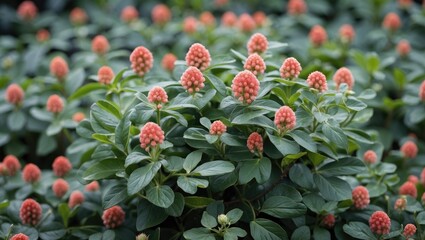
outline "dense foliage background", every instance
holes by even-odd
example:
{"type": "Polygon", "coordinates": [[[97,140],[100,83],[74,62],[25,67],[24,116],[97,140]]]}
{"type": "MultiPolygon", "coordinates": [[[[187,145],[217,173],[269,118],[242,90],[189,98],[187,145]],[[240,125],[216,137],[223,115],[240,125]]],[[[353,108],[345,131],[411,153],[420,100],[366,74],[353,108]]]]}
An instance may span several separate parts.
{"type": "Polygon", "coordinates": [[[327,1],[323,0],[257,1],[215,0],[126,1],[112,0],[85,1],[1,1],[0,6],[0,153],[4,160],[0,164],[0,239],[172,239],[423,239],[425,188],[425,82],[425,43],[422,39],[425,28],[425,5],[421,2],[402,0],[327,1]]]}

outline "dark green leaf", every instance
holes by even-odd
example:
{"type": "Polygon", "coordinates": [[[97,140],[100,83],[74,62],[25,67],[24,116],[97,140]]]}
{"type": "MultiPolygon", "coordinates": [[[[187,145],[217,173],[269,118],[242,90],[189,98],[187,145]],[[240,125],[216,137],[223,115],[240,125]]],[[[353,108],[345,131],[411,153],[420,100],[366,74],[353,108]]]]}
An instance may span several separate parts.
{"type": "Polygon", "coordinates": [[[139,168],[132,172],[128,180],[128,193],[131,195],[135,194],[140,191],[150,183],[155,176],[158,171],[161,167],[161,163],[159,162],[153,162],[155,163],[150,163],[140,168],[139,168]]]}
{"type": "Polygon", "coordinates": [[[185,203],[188,207],[193,208],[203,208],[207,206],[213,202],[214,202],[214,199],[205,197],[189,196],[187,197],[185,197],[185,203]]]}
{"type": "Polygon", "coordinates": [[[123,167],[124,162],[120,160],[115,158],[110,158],[112,159],[105,159],[97,162],[84,171],[83,175],[83,179],[87,181],[104,179],[110,177],[123,170],[124,170],[124,165],[123,167]]]}
{"type": "Polygon", "coordinates": [[[351,198],[351,189],[349,184],[345,181],[339,178],[335,177],[328,177],[326,178],[318,174],[314,174],[313,178],[322,195],[326,200],[333,201],[339,201],[349,199],[351,198]]]}
{"type": "Polygon", "coordinates": [[[270,220],[262,218],[258,218],[254,221],[250,221],[250,228],[251,236],[252,236],[254,240],[265,240],[263,239],[272,240],[288,240],[288,237],[284,229],[278,224],[270,220]]]}
{"type": "Polygon", "coordinates": [[[210,176],[219,175],[231,172],[235,169],[234,165],[230,162],[221,160],[215,160],[217,161],[208,162],[201,165],[194,169],[192,173],[201,175],[202,176],[210,176]]]}
{"type": "Polygon", "coordinates": [[[207,188],[209,184],[208,180],[202,179],[194,178],[183,176],[179,176],[177,181],[177,185],[184,191],[187,193],[191,194],[195,194],[197,190],[198,186],[200,188],[207,188]]]}
{"type": "Polygon", "coordinates": [[[7,122],[9,129],[13,131],[22,130],[26,122],[26,118],[25,114],[21,111],[13,111],[8,115],[7,122]]]}
{"type": "Polygon", "coordinates": [[[80,98],[94,91],[102,89],[106,89],[106,86],[99,83],[89,83],[77,89],[68,99],[68,101],[72,101],[80,98]]]}
{"type": "Polygon", "coordinates": [[[204,211],[202,215],[201,222],[202,226],[206,227],[211,229],[217,226],[218,223],[217,222],[216,218],[210,215],[205,211],[204,211]]]}
{"type": "Polygon", "coordinates": [[[137,214],[136,227],[138,231],[142,231],[148,228],[151,228],[163,222],[168,216],[168,215],[165,210],[165,209],[158,207],[152,204],[146,200],[140,200],[139,204],[137,206],[137,214]]]}
{"type": "Polygon", "coordinates": [[[198,151],[200,150],[192,152],[189,154],[188,154],[184,161],[183,166],[187,173],[190,173],[192,169],[194,169],[198,164],[201,161],[202,157],[202,151],[198,151]]]}
{"type": "Polygon", "coordinates": [[[266,199],[266,200],[263,204],[261,211],[272,216],[279,218],[294,218],[299,216],[303,216],[306,212],[307,209],[304,204],[295,202],[295,201],[287,197],[281,196],[273,196],[266,199]]]}
{"type": "Polygon", "coordinates": [[[160,185],[162,186],[155,186],[151,187],[146,190],[146,196],[147,200],[159,207],[166,208],[170,207],[174,201],[175,196],[173,191],[169,186],[165,185],[160,185]]]}

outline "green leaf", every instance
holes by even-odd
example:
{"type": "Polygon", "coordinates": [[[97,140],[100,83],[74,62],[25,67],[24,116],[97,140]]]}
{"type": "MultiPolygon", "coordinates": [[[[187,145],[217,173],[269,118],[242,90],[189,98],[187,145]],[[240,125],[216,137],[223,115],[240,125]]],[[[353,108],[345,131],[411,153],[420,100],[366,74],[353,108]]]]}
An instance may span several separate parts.
{"type": "Polygon", "coordinates": [[[255,220],[250,222],[250,228],[251,236],[252,236],[254,240],[265,240],[263,239],[272,240],[288,240],[288,238],[287,234],[283,228],[278,224],[270,220],[262,218],[258,218],[255,220]]]}
{"type": "Polygon", "coordinates": [[[366,108],[367,106],[366,104],[359,100],[351,96],[350,96],[345,103],[347,108],[351,109],[352,110],[357,111],[357,112],[362,110],[366,108]]]}
{"type": "Polygon", "coordinates": [[[200,109],[204,108],[209,102],[210,104],[211,99],[216,95],[216,90],[213,89],[209,89],[202,97],[198,97],[191,100],[194,101],[191,103],[195,105],[200,109]]]}
{"type": "Polygon", "coordinates": [[[292,181],[300,186],[304,188],[311,189],[313,189],[315,185],[311,171],[308,167],[303,164],[296,164],[291,167],[291,168],[289,172],[289,176],[292,181]]]}
{"type": "Polygon", "coordinates": [[[69,226],[68,225],[68,223],[71,213],[71,211],[67,203],[61,203],[58,207],[58,212],[61,217],[65,227],[69,226]]]}
{"type": "Polygon", "coordinates": [[[323,133],[333,144],[333,145],[342,147],[343,149],[347,149],[348,147],[348,141],[347,137],[344,133],[341,128],[338,127],[330,124],[328,123],[326,123],[322,125],[322,129],[323,133]]]}
{"type": "Polygon", "coordinates": [[[296,142],[283,138],[275,136],[271,134],[267,133],[268,136],[270,140],[273,144],[284,156],[290,154],[296,154],[300,152],[300,148],[298,144],[296,142]]]}
{"type": "Polygon", "coordinates": [[[55,222],[51,222],[51,223],[43,225],[39,230],[39,237],[44,240],[53,240],[60,239],[65,236],[66,232],[63,225],[59,223],[55,222]]]}
{"type": "Polygon", "coordinates": [[[331,236],[329,231],[327,229],[320,227],[316,226],[313,231],[313,238],[316,239],[331,240],[331,236]]]}
{"type": "Polygon", "coordinates": [[[288,45],[288,43],[283,43],[275,41],[269,41],[268,50],[270,50],[280,48],[287,47],[288,45]]]}
{"type": "Polygon", "coordinates": [[[53,121],[48,127],[46,130],[46,135],[48,136],[52,136],[58,134],[62,129],[62,127],[59,121],[53,121]]]}
{"type": "Polygon", "coordinates": [[[216,218],[210,215],[205,211],[204,211],[202,215],[201,222],[202,226],[206,227],[211,229],[217,226],[218,223],[217,222],[216,218]]]}
{"type": "Polygon", "coordinates": [[[331,201],[339,201],[349,199],[351,199],[351,188],[349,184],[345,181],[339,178],[335,177],[328,177],[326,178],[318,174],[314,174],[313,178],[320,192],[325,199],[331,201]]]}
{"type": "Polygon", "coordinates": [[[312,152],[317,152],[317,148],[316,144],[312,138],[311,139],[310,135],[303,131],[299,130],[295,130],[287,134],[290,136],[300,145],[306,149],[312,152]]]}
{"type": "Polygon", "coordinates": [[[102,208],[107,209],[111,207],[119,204],[124,201],[128,198],[127,189],[126,185],[124,184],[119,183],[107,188],[107,190],[103,193],[102,202],[102,208]]]}
{"type": "Polygon", "coordinates": [[[211,233],[209,229],[203,228],[193,228],[184,232],[183,237],[188,240],[200,240],[198,239],[207,240],[216,240],[216,239],[213,233],[211,233]]]}
{"type": "Polygon", "coordinates": [[[235,50],[231,49],[230,48],[231,53],[236,56],[239,60],[240,60],[244,61],[248,58],[239,52],[235,50]]]}
{"type": "Polygon", "coordinates": [[[268,198],[263,204],[261,211],[274,217],[281,218],[294,218],[299,216],[303,216],[306,212],[307,209],[305,205],[301,203],[298,203],[291,199],[287,197],[281,196],[273,196],[269,198],[268,198]]]}
{"type": "Polygon", "coordinates": [[[111,144],[113,144],[109,137],[110,136],[108,133],[108,135],[96,133],[94,133],[93,135],[92,133],[92,138],[102,143],[111,144]]]}
{"type": "Polygon", "coordinates": [[[118,106],[113,102],[105,100],[100,100],[96,102],[97,106],[101,107],[100,108],[113,115],[118,119],[121,119],[122,117],[122,115],[119,109],[119,106],[118,106]]]}
{"type": "Polygon", "coordinates": [[[311,239],[310,234],[311,236],[310,230],[308,226],[302,226],[298,228],[292,233],[291,240],[300,240],[311,239]]]}
{"type": "Polygon", "coordinates": [[[67,94],[68,95],[69,95],[75,92],[83,83],[85,79],[85,74],[84,69],[80,68],[77,69],[71,72],[67,78],[67,80],[65,83],[65,90],[67,94]]]}
{"type": "Polygon", "coordinates": [[[336,161],[332,161],[332,162],[326,164],[319,168],[319,173],[322,173],[328,176],[332,176],[351,175],[360,173],[365,170],[366,170],[365,167],[364,163],[360,159],[352,157],[345,157],[347,158],[342,158],[336,161]]]}
{"type": "Polygon", "coordinates": [[[228,133],[224,133],[220,136],[220,140],[225,144],[228,146],[233,146],[238,147],[245,146],[245,144],[241,143],[240,139],[239,139],[235,136],[232,135],[228,133]]]}
{"type": "Polygon", "coordinates": [[[106,91],[106,86],[99,83],[90,83],[81,87],[74,92],[68,99],[68,101],[72,101],[80,98],[96,90],[105,89],[106,91]]]}
{"type": "Polygon", "coordinates": [[[83,179],[87,181],[104,179],[110,177],[123,170],[124,170],[123,161],[120,160],[116,158],[108,158],[110,159],[105,159],[97,162],[92,165],[87,169],[84,171],[83,175],[83,179]]]}
{"type": "Polygon", "coordinates": [[[185,203],[188,207],[193,208],[202,208],[206,207],[210,204],[215,201],[214,199],[205,197],[191,196],[187,196],[189,197],[185,197],[185,203]]]}
{"type": "Polygon", "coordinates": [[[349,223],[344,225],[343,228],[344,232],[351,236],[352,237],[359,239],[369,239],[373,240],[377,239],[370,229],[369,226],[361,222],[351,222],[349,223]]]}
{"type": "Polygon", "coordinates": [[[210,176],[219,175],[227,173],[234,171],[235,167],[234,166],[231,162],[220,160],[215,160],[217,161],[208,162],[201,165],[194,169],[192,173],[194,174],[198,174],[202,176],[210,176]]]}
{"type": "Polygon", "coordinates": [[[175,193],[175,196],[173,204],[169,207],[165,209],[166,213],[174,217],[179,217],[182,215],[184,208],[185,203],[184,200],[184,196],[180,193],[176,192],[178,193],[175,193]]]}
{"type": "Polygon", "coordinates": [[[358,99],[367,100],[374,99],[376,96],[376,92],[374,90],[370,89],[366,89],[357,96],[358,99]]]}
{"type": "Polygon", "coordinates": [[[211,122],[208,118],[204,117],[200,118],[200,120],[201,126],[202,124],[205,128],[210,129],[211,123],[211,122]]]}
{"type": "Polygon", "coordinates": [[[21,111],[12,111],[8,116],[7,120],[7,124],[10,130],[14,131],[21,130],[23,129],[26,122],[26,118],[25,114],[21,111]]]}
{"type": "Polygon", "coordinates": [[[192,169],[194,169],[198,164],[201,161],[202,157],[202,151],[198,150],[197,151],[191,152],[191,153],[187,155],[183,164],[183,168],[185,169],[187,173],[190,173],[192,169]]]}
{"type": "Polygon", "coordinates": [[[270,159],[264,157],[260,160],[250,160],[241,162],[239,172],[239,183],[241,184],[245,184],[252,180],[254,178],[256,178],[257,183],[263,183],[267,181],[270,177],[271,171],[271,163],[270,159]]]}
{"type": "Polygon", "coordinates": [[[57,145],[56,139],[52,136],[47,136],[44,132],[39,138],[37,144],[37,155],[44,156],[50,153],[56,149],[57,145]]]}
{"type": "Polygon", "coordinates": [[[152,204],[146,200],[142,199],[137,206],[137,214],[136,227],[138,231],[142,231],[149,228],[156,226],[164,221],[168,216],[168,215],[165,210],[165,209],[158,207],[152,204]]]}
{"type": "Polygon", "coordinates": [[[425,211],[423,211],[419,213],[416,218],[417,223],[421,225],[425,225],[425,211]]]}
{"type": "Polygon", "coordinates": [[[257,117],[262,116],[265,114],[269,113],[269,111],[265,110],[261,110],[257,111],[253,111],[245,113],[242,114],[237,116],[232,120],[232,124],[236,124],[241,125],[249,123],[250,121],[251,120],[257,117]]]}
{"type": "Polygon", "coordinates": [[[239,221],[243,214],[243,211],[237,208],[231,210],[225,215],[227,216],[230,223],[230,224],[234,224],[239,221]]]}
{"type": "Polygon", "coordinates": [[[140,152],[138,152],[134,151],[136,152],[131,152],[127,157],[125,161],[125,165],[124,165],[126,168],[131,165],[133,164],[137,164],[145,160],[150,159],[150,156],[144,154],[140,152]]]}
{"type": "Polygon", "coordinates": [[[161,163],[159,162],[153,162],[155,163],[150,163],[144,166],[139,168],[132,172],[128,180],[128,186],[127,184],[128,192],[131,195],[135,194],[140,191],[150,183],[155,176],[158,171],[161,167],[161,163]]]}
{"type": "Polygon", "coordinates": [[[187,193],[191,194],[195,194],[197,190],[198,186],[200,188],[207,188],[209,184],[208,180],[202,179],[194,178],[183,176],[179,176],[177,180],[177,184],[181,189],[187,193]]]}
{"type": "Polygon", "coordinates": [[[244,230],[240,228],[236,227],[230,227],[232,228],[228,228],[224,236],[224,240],[235,240],[239,239],[238,237],[242,238],[246,236],[247,234],[248,233],[244,230]]]}
{"type": "Polygon", "coordinates": [[[212,85],[222,96],[226,96],[226,86],[221,79],[212,74],[204,74],[205,77],[207,81],[209,81],[212,85]]]}
{"type": "Polygon", "coordinates": [[[125,152],[127,152],[127,148],[129,143],[130,135],[130,128],[131,124],[130,117],[132,111],[130,111],[126,113],[126,115],[121,120],[115,130],[115,143],[117,147],[125,152]]]}
{"type": "Polygon", "coordinates": [[[159,207],[166,208],[170,207],[174,201],[175,196],[173,191],[169,186],[165,185],[160,185],[162,186],[155,186],[151,187],[146,190],[146,196],[147,200],[159,207]]]}

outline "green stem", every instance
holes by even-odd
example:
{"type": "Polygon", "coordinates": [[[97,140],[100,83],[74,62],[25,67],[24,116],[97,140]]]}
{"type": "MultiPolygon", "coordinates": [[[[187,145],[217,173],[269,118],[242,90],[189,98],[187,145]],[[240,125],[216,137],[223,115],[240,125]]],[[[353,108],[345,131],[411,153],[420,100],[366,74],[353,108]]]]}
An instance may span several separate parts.
{"type": "Polygon", "coordinates": [[[156,113],[157,111],[157,124],[160,125],[160,110],[158,107],[156,113]]]}

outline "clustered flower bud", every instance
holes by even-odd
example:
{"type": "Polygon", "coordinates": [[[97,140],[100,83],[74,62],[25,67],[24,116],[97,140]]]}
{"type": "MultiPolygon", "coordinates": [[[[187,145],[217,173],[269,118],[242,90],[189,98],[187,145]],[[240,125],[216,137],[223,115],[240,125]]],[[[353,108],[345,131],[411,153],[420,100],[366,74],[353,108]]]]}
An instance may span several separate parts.
{"type": "Polygon", "coordinates": [[[63,111],[64,105],[63,101],[61,97],[55,94],[49,97],[47,101],[46,106],[47,111],[54,113],[59,113],[63,111]]]}
{"type": "Polygon", "coordinates": [[[150,70],[153,66],[153,61],[154,61],[152,53],[146,48],[142,46],[138,46],[140,47],[135,48],[131,54],[130,57],[131,66],[134,72],[138,74],[139,76],[143,77],[146,73],[150,71],[150,70]]]}
{"type": "Polygon", "coordinates": [[[384,19],[382,25],[384,28],[390,31],[395,31],[399,29],[401,25],[401,21],[399,16],[395,13],[393,12],[391,12],[387,14],[384,19]]]}
{"type": "Polygon", "coordinates": [[[259,82],[255,75],[251,72],[247,70],[238,73],[233,79],[231,87],[235,98],[245,104],[251,104],[256,98],[258,94],[260,86],[259,82]]]}
{"type": "Polygon", "coordinates": [[[250,54],[256,53],[260,54],[264,53],[267,50],[268,46],[268,41],[266,37],[262,34],[260,33],[256,33],[252,35],[247,43],[247,47],[249,55],[250,54]]]}
{"type": "Polygon", "coordinates": [[[415,158],[417,156],[418,150],[418,149],[415,143],[414,142],[409,140],[410,141],[405,142],[401,147],[400,150],[403,156],[407,158],[415,158]]]}
{"type": "Polygon", "coordinates": [[[266,24],[267,20],[267,17],[265,13],[261,11],[257,11],[252,15],[254,16],[252,16],[255,22],[258,27],[262,27],[266,24]]]}
{"type": "Polygon", "coordinates": [[[99,83],[107,85],[111,83],[115,75],[112,69],[108,66],[103,66],[101,67],[100,67],[97,74],[98,74],[98,79],[99,83]]]}
{"type": "Polygon", "coordinates": [[[405,197],[401,197],[396,200],[394,205],[394,209],[400,212],[405,210],[407,205],[407,201],[405,197]]]}
{"type": "Polygon", "coordinates": [[[71,23],[78,26],[86,23],[88,19],[88,17],[85,11],[82,9],[78,7],[77,7],[73,9],[72,10],[70,13],[70,17],[69,15],[70,21],[71,23]]]}
{"type": "Polygon", "coordinates": [[[407,238],[413,237],[415,234],[417,229],[415,225],[411,224],[407,224],[404,229],[403,231],[403,235],[407,238]]]}
{"type": "Polygon", "coordinates": [[[406,56],[410,53],[411,49],[411,48],[410,44],[408,40],[402,39],[404,40],[399,41],[396,48],[397,52],[401,57],[405,57],[406,56]]]}
{"type": "Polygon", "coordinates": [[[98,191],[100,188],[98,181],[94,181],[90,183],[85,186],[85,191],[92,192],[98,191]]]}
{"type": "Polygon", "coordinates": [[[148,101],[155,104],[156,105],[158,109],[162,108],[162,104],[168,102],[168,96],[164,89],[162,87],[156,86],[151,89],[148,94],[148,101]]]}
{"type": "Polygon", "coordinates": [[[197,31],[197,19],[191,16],[187,17],[186,17],[183,22],[183,30],[185,33],[192,34],[197,31]]]}
{"type": "Polygon", "coordinates": [[[288,13],[291,15],[299,15],[304,14],[307,10],[307,6],[304,0],[289,0],[287,7],[288,9],[288,13]]]}
{"type": "Polygon", "coordinates": [[[53,172],[56,176],[61,177],[65,176],[67,173],[71,171],[72,167],[72,165],[68,159],[69,158],[67,158],[63,156],[57,156],[53,162],[52,166],[53,172]]]}
{"type": "Polygon", "coordinates": [[[363,158],[364,162],[369,164],[373,164],[376,163],[377,159],[377,154],[372,150],[368,150],[364,153],[363,158]]]}
{"type": "Polygon", "coordinates": [[[50,37],[50,34],[48,30],[44,29],[41,29],[37,31],[36,38],[38,42],[43,42],[47,41],[50,37]]]}
{"type": "Polygon", "coordinates": [[[215,26],[216,22],[216,20],[214,16],[211,12],[207,11],[203,12],[202,12],[199,18],[200,22],[207,27],[211,27],[215,26]]]}
{"type": "Polygon", "coordinates": [[[127,6],[122,9],[120,17],[122,21],[127,23],[132,22],[138,19],[139,15],[138,10],[133,6],[127,6]]]}
{"type": "Polygon", "coordinates": [[[324,44],[327,40],[327,33],[325,29],[321,26],[319,25],[315,25],[310,31],[309,35],[310,41],[313,45],[315,47],[319,47],[324,44]]]}
{"type": "Polygon", "coordinates": [[[83,203],[85,199],[84,194],[80,191],[76,190],[72,192],[69,199],[68,204],[69,207],[72,208],[83,203]]]}
{"type": "Polygon", "coordinates": [[[199,43],[194,43],[189,49],[187,53],[185,58],[187,66],[192,66],[197,68],[202,71],[203,71],[210,65],[211,59],[209,51],[203,45],[199,43]]]}
{"type": "Polygon", "coordinates": [[[349,90],[351,90],[353,88],[354,82],[354,78],[351,72],[348,68],[344,67],[340,68],[335,72],[333,79],[336,85],[336,89],[339,90],[340,85],[343,83],[347,84],[349,90]]]}
{"type": "Polygon", "coordinates": [[[407,181],[412,183],[416,185],[419,181],[419,178],[417,176],[413,175],[409,175],[407,181]]]}
{"type": "Polygon", "coordinates": [[[381,211],[375,211],[371,216],[369,219],[369,225],[372,232],[376,234],[388,234],[390,230],[391,226],[391,221],[387,214],[385,212],[381,211]]]}
{"type": "Polygon", "coordinates": [[[263,140],[262,136],[258,133],[256,132],[254,132],[250,134],[247,140],[247,146],[248,148],[252,153],[257,152],[261,154],[263,151],[263,140]]]}
{"type": "Polygon", "coordinates": [[[239,16],[238,23],[239,29],[243,32],[248,33],[253,31],[256,27],[256,23],[254,19],[248,14],[246,13],[244,13],[239,16]]]}
{"type": "Polygon", "coordinates": [[[136,235],[136,240],[149,240],[149,237],[144,233],[139,234],[137,237],[136,235]]]}
{"type": "Polygon", "coordinates": [[[23,180],[28,183],[33,183],[38,182],[41,176],[41,171],[38,166],[32,163],[30,163],[26,165],[25,166],[22,173],[23,180]]]}
{"type": "Polygon", "coordinates": [[[229,220],[227,216],[228,215],[223,214],[219,214],[221,215],[218,215],[217,220],[219,224],[224,226],[228,224],[229,224],[229,220]]]}
{"type": "Polygon", "coordinates": [[[190,93],[188,94],[195,94],[195,93],[200,91],[204,86],[205,79],[202,73],[198,68],[192,66],[185,70],[185,71],[182,75],[180,80],[180,84],[190,93]]]}
{"type": "Polygon", "coordinates": [[[155,24],[162,25],[163,25],[170,21],[170,20],[172,16],[170,9],[164,4],[157,4],[152,10],[151,14],[152,20],[155,24]]]}
{"type": "Polygon", "coordinates": [[[3,164],[3,165],[7,171],[8,175],[13,176],[21,169],[21,165],[18,159],[13,155],[6,155],[2,162],[3,164]]]}
{"type": "Polygon", "coordinates": [[[67,62],[62,58],[62,57],[58,56],[52,59],[50,63],[50,72],[53,76],[57,78],[61,81],[65,78],[68,73],[69,70],[67,62]]]}
{"type": "Polygon", "coordinates": [[[345,24],[341,26],[339,30],[339,34],[341,41],[341,42],[346,43],[351,43],[354,39],[356,35],[355,32],[354,28],[349,24],[345,24]]]}
{"type": "Polygon", "coordinates": [[[9,85],[7,89],[6,90],[5,98],[7,102],[12,103],[10,104],[18,105],[23,102],[25,93],[24,92],[22,88],[17,84],[13,83],[14,84],[9,85]]]}
{"type": "Polygon", "coordinates": [[[401,195],[409,195],[416,199],[417,195],[417,189],[415,184],[411,182],[408,181],[406,182],[400,186],[399,193],[401,195]]]}
{"type": "Polygon", "coordinates": [[[284,60],[280,69],[280,74],[282,78],[287,79],[293,79],[298,77],[302,69],[301,65],[298,61],[298,60],[292,57],[290,57],[284,60]]]}
{"type": "Polygon", "coordinates": [[[22,233],[19,233],[14,235],[9,239],[12,240],[29,240],[29,237],[26,235],[22,233]]]}
{"type": "Polygon", "coordinates": [[[42,215],[42,209],[39,203],[36,201],[32,199],[26,199],[22,204],[20,209],[20,213],[19,215],[23,224],[26,224],[34,226],[38,224],[41,219],[42,215]]]}
{"type": "Polygon", "coordinates": [[[52,189],[56,197],[61,198],[65,195],[69,188],[69,185],[67,181],[61,178],[60,178],[56,180],[55,181],[52,186],[52,189]]]}
{"type": "Polygon", "coordinates": [[[73,114],[72,119],[74,121],[78,123],[85,119],[85,114],[81,112],[77,112],[73,114]]]}
{"type": "Polygon", "coordinates": [[[113,229],[118,227],[122,225],[125,219],[125,213],[120,206],[114,206],[110,208],[105,210],[103,213],[102,218],[104,224],[106,228],[113,229]]]}
{"type": "Polygon", "coordinates": [[[258,76],[259,74],[263,74],[266,68],[265,62],[264,61],[261,56],[260,56],[256,53],[250,55],[249,56],[246,60],[244,65],[244,69],[251,71],[254,75],[258,76]]]}
{"type": "Polygon", "coordinates": [[[366,187],[362,186],[358,186],[352,190],[352,197],[353,203],[355,208],[359,209],[363,209],[367,207],[369,205],[370,201],[369,192],[366,187]]]}
{"type": "Polygon", "coordinates": [[[140,139],[141,147],[147,151],[148,151],[150,147],[154,148],[159,145],[163,143],[165,137],[164,136],[164,132],[161,128],[160,126],[155,123],[151,122],[149,122],[145,124],[141,130],[140,135],[140,139]]]}
{"type": "Polygon", "coordinates": [[[170,53],[166,54],[165,54],[161,62],[162,66],[165,70],[170,71],[170,72],[174,70],[176,59],[177,61],[177,57],[174,54],[170,53]]]}
{"type": "Polygon", "coordinates": [[[326,227],[327,228],[332,228],[335,224],[335,216],[333,214],[329,214],[325,216],[324,216],[322,220],[322,225],[326,227]]]}
{"type": "Polygon", "coordinates": [[[290,107],[286,106],[282,106],[276,111],[275,116],[274,122],[277,128],[280,132],[284,132],[289,131],[295,128],[296,124],[296,117],[294,112],[290,107]]]}
{"type": "Polygon", "coordinates": [[[33,20],[37,15],[38,10],[35,4],[31,1],[23,1],[19,6],[17,10],[18,15],[24,20],[27,21],[33,20]]]}
{"type": "Polygon", "coordinates": [[[227,127],[220,120],[216,120],[211,124],[209,132],[212,135],[216,135],[220,136],[221,135],[227,131],[227,127]]]}
{"type": "Polygon", "coordinates": [[[328,89],[327,86],[326,76],[322,73],[318,71],[313,71],[315,72],[310,73],[306,81],[310,88],[312,88],[316,89],[320,92],[323,92],[327,90],[328,89]]]}
{"type": "Polygon", "coordinates": [[[91,47],[93,52],[96,54],[101,55],[103,55],[108,52],[108,51],[110,47],[108,39],[104,36],[102,35],[98,35],[93,38],[91,47]]]}
{"type": "Polygon", "coordinates": [[[236,25],[238,20],[238,19],[235,13],[230,11],[227,11],[222,15],[221,20],[222,25],[228,27],[232,27],[236,25]]]}

